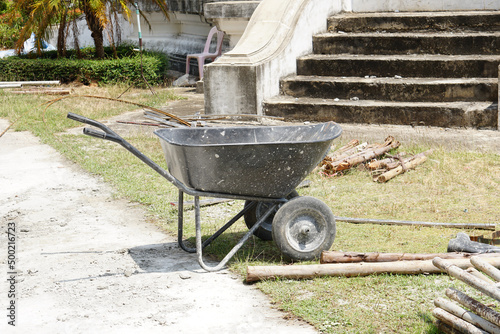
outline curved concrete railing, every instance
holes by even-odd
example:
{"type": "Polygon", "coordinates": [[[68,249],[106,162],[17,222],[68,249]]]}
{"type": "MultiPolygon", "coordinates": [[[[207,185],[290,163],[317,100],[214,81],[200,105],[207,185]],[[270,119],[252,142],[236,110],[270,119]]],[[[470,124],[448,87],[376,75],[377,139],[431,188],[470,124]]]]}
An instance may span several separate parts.
{"type": "Polygon", "coordinates": [[[350,0],[263,0],[253,14],[243,35],[233,50],[228,52],[211,64],[206,66],[204,80],[205,110],[206,114],[262,114],[262,101],[266,98],[279,94],[279,79],[296,72],[296,58],[312,51],[312,35],[326,30],[327,18],[333,14],[345,10],[345,6],[350,6],[350,0]]]}

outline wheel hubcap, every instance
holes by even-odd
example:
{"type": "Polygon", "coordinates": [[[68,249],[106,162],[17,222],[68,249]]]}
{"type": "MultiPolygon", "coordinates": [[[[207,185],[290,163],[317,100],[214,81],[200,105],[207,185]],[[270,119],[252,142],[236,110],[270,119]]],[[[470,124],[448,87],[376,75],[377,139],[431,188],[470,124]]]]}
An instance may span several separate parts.
{"type": "Polygon", "coordinates": [[[289,243],[296,251],[307,252],[318,248],[324,240],[326,231],[324,227],[325,224],[321,222],[321,218],[310,214],[299,216],[289,222],[286,231],[286,236],[289,243]]]}

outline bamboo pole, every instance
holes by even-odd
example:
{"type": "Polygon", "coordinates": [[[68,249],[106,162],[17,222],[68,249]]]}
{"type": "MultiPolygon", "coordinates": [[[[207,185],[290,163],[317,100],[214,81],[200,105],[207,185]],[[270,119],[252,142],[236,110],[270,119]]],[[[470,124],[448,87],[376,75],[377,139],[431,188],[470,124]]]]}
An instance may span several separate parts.
{"type": "Polygon", "coordinates": [[[496,334],[500,334],[500,327],[484,319],[472,312],[468,311],[456,304],[445,299],[440,297],[435,300],[434,303],[435,306],[444,310],[451,314],[464,320],[471,324],[484,330],[490,333],[496,334]]]}
{"type": "Polygon", "coordinates": [[[486,306],[480,302],[472,298],[466,294],[460,291],[453,288],[448,288],[445,292],[446,296],[451,299],[455,301],[468,308],[480,316],[492,323],[500,326],[500,314],[494,310],[486,306]]]}
{"type": "Polygon", "coordinates": [[[466,283],[472,287],[484,293],[494,299],[500,301],[500,291],[495,285],[489,284],[478,278],[468,273],[448,260],[444,260],[438,257],[431,262],[437,267],[445,271],[450,275],[466,283]]]}
{"type": "Polygon", "coordinates": [[[488,333],[478,328],[462,319],[451,314],[440,308],[435,308],[433,312],[434,317],[450,325],[452,328],[457,330],[462,333],[473,334],[486,334],[488,333]]]}
{"type": "MultiPolygon", "coordinates": [[[[369,263],[365,262],[357,263],[344,263],[330,264],[308,265],[267,266],[251,266],[247,267],[247,282],[251,282],[266,279],[282,278],[299,279],[305,279],[326,276],[339,276],[343,277],[364,276],[375,274],[382,274],[386,273],[403,274],[441,273],[445,270],[436,267],[431,260],[426,261],[407,261],[385,262],[377,262],[369,263]]],[[[448,261],[453,264],[458,268],[467,268],[471,266],[469,259],[449,259],[448,261]]],[[[489,263],[500,268],[500,257],[485,258],[489,263]]]]}
{"type": "Polygon", "coordinates": [[[500,281],[500,270],[499,270],[488,263],[484,261],[481,258],[474,256],[471,259],[471,263],[477,268],[479,269],[498,282],[500,281]]]}
{"type": "Polygon", "coordinates": [[[323,251],[320,258],[320,264],[331,263],[345,263],[368,262],[388,262],[399,261],[422,260],[431,260],[437,257],[448,259],[460,259],[469,258],[475,255],[478,256],[494,257],[499,256],[500,258],[500,253],[489,253],[477,254],[453,252],[447,253],[431,253],[427,254],[423,253],[422,254],[414,253],[386,253],[370,252],[366,253],[331,251],[323,251]]]}
{"type": "Polygon", "coordinates": [[[335,221],[341,221],[358,224],[368,223],[373,224],[391,225],[412,226],[435,227],[452,228],[475,229],[495,230],[496,227],[495,224],[478,224],[470,223],[472,224],[454,223],[443,223],[433,222],[415,221],[393,220],[376,219],[362,218],[355,218],[335,216],[335,221]]]}

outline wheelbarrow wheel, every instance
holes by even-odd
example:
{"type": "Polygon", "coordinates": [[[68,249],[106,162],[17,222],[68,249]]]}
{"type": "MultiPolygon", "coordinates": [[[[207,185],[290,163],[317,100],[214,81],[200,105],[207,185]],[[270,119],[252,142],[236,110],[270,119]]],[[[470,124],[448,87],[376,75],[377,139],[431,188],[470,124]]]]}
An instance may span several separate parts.
{"type": "Polygon", "coordinates": [[[283,204],[276,213],[272,225],[272,232],[273,238],[277,246],[285,257],[292,260],[304,261],[313,260],[319,258],[322,251],[329,250],[333,243],[336,235],[336,229],[335,218],[330,208],[323,202],[313,197],[297,197],[283,204]]]}
{"type": "MultiPolygon", "coordinates": [[[[256,206],[252,209],[246,212],[244,216],[244,220],[249,230],[256,224],[259,219],[274,203],[270,202],[258,202],[256,206]]],[[[261,225],[253,234],[262,240],[267,241],[273,241],[272,232],[272,224],[274,216],[277,210],[275,212],[271,213],[261,225]]],[[[294,190],[285,198],[289,200],[299,196],[298,191],[294,190]]],[[[252,201],[246,201],[245,206],[249,205],[252,201]]]]}

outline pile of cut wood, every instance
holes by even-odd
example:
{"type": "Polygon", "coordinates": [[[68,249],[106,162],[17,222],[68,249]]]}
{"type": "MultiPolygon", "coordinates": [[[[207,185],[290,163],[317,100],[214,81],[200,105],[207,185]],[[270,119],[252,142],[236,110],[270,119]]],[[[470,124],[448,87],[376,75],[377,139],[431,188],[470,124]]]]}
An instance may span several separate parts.
{"type": "MultiPolygon", "coordinates": [[[[434,302],[436,307],[433,311],[433,315],[437,320],[437,326],[443,333],[500,333],[500,313],[477,300],[462,292],[450,287],[446,290],[445,295],[453,301],[443,298],[437,298],[434,302]]],[[[470,260],[473,267],[464,270],[441,258],[437,258],[433,260],[433,264],[450,275],[464,282],[470,286],[496,301],[500,301],[500,291],[499,287],[500,277],[500,271],[482,258],[475,256],[470,260]]]]}
{"type": "Polygon", "coordinates": [[[321,256],[320,264],[296,265],[256,266],[248,266],[246,281],[251,282],[266,279],[282,278],[295,279],[306,279],[327,276],[353,277],[387,273],[398,274],[431,274],[444,272],[444,270],[438,267],[432,262],[437,257],[445,259],[456,266],[465,269],[471,266],[470,260],[472,256],[480,257],[495,267],[500,267],[500,253],[483,253],[479,254],[452,252],[448,253],[421,254],[403,253],[362,253],[331,251],[324,251],[321,256]]]}
{"type": "Polygon", "coordinates": [[[427,160],[427,155],[433,152],[431,150],[407,157],[405,152],[398,153],[397,155],[389,155],[390,151],[398,148],[401,144],[393,137],[388,135],[383,144],[376,143],[372,144],[364,143],[360,144],[358,140],[352,140],[346,145],[336,150],[332,153],[326,156],[320,164],[320,173],[327,176],[335,176],[342,175],[344,171],[348,170],[354,167],[362,165],[368,169],[376,182],[386,182],[396,176],[416,167],[427,160]]]}

